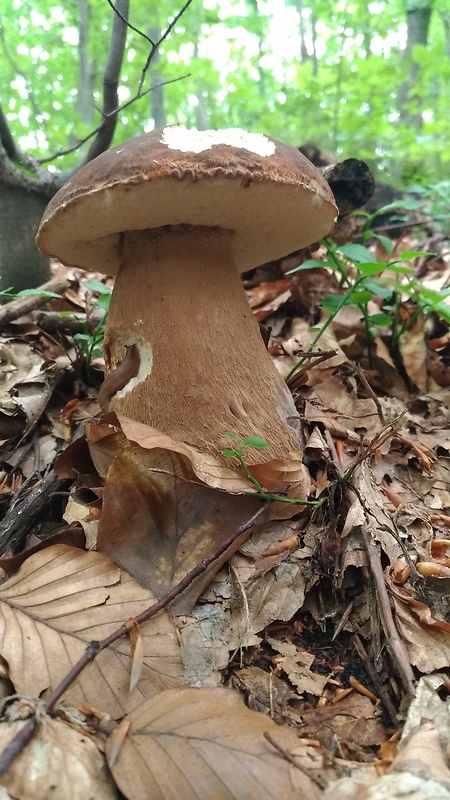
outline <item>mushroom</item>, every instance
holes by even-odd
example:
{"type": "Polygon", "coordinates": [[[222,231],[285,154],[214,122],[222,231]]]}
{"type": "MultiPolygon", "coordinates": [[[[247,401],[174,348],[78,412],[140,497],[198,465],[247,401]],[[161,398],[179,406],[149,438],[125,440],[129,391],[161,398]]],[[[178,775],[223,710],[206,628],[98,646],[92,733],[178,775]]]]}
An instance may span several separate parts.
{"type": "Polygon", "coordinates": [[[131,419],[149,425],[197,449],[218,453],[230,442],[225,435],[231,431],[241,438],[256,436],[266,440],[265,460],[282,456],[299,446],[299,418],[288,388],[267,354],[257,323],[247,301],[238,274],[310,244],[331,232],[337,211],[329,186],[316,168],[294,148],[266,136],[237,129],[201,132],[171,125],[131,139],[102,154],[76,173],[54,197],[46,210],[36,239],[41,251],[67,265],[116,275],[104,345],[105,364],[112,410],[131,419]],[[113,380],[123,362],[121,381],[113,380]]]}

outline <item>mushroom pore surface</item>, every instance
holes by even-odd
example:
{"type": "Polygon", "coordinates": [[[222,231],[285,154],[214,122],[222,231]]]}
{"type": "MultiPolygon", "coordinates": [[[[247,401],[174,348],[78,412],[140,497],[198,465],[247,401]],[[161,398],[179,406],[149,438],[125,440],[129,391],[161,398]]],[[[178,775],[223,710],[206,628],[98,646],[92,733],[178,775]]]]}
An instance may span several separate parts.
{"type": "Polygon", "coordinates": [[[135,344],[140,356],[140,369],[111,400],[112,410],[157,429],[202,451],[218,452],[229,445],[228,431],[236,433],[241,439],[251,435],[261,437],[270,445],[266,451],[257,451],[253,460],[249,449],[248,463],[282,456],[299,446],[299,419],[290,392],[267,353],[256,321],[246,299],[233,254],[233,231],[215,227],[177,225],[142,231],[130,231],[123,235],[122,265],[117,276],[109,313],[105,341],[106,372],[111,373],[123,360],[129,347],[135,344]]]}

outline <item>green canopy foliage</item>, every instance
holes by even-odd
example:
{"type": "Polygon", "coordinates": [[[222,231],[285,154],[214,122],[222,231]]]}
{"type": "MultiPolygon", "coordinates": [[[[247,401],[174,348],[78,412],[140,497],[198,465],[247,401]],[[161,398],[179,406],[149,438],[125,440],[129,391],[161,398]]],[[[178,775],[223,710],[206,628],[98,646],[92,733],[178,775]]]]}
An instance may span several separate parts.
{"type": "MultiPolygon", "coordinates": [[[[194,0],[152,61],[145,79],[145,87],[168,82],[164,87],[143,97],[122,111],[115,138],[117,142],[155,126],[159,119],[195,127],[240,127],[268,133],[296,145],[309,141],[342,157],[356,156],[377,164],[385,179],[400,184],[436,182],[447,175],[450,155],[445,147],[450,121],[448,101],[450,80],[450,15],[445,0],[291,0],[194,0]],[[429,10],[429,26],[420,45],[410,39],[415,10],[424,8],[429,10]]],[[[74,144],[100,122],[102,79],[113,13],[107,0],[84,0],[58,5],[52,0],[0,0],[0,81],[3,106],[15,140],[26,151],[44,159],[74,144]],[[81,58],[89,76],[91,107],[90,119],[80,112],[79,78],[81,58]],[[83,32],[80,23],[82,6],[89,13],[86,56],[79,45],[83,32]]],[[[130,21],[135,28],[157,40],[179,8],[164,0],[131,4],[130,21]]],[[[135,94],[150,46],[135,30],[129,30],[119,96],[123,103],[135,94]]],[[[76,163],[77,153],[52,161],[52,168],[67,169],[76,163]]]]}

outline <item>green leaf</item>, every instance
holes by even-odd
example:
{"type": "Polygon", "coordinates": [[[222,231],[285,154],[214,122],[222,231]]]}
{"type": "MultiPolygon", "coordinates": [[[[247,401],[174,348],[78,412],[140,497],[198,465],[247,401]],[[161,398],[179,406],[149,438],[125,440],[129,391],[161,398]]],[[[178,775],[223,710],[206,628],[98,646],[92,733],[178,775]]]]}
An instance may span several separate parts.
{"type": "Polygon", "coordinates": [[[258,437],[254,437],[250,436],[245,439],[243,443],[243,447],[249,446],[253,447],[257,449],[263,449],[268,447],[268,444],[262,439],[258,437]]]}
{"type": "MultiPolygon", "coordinates": [[[[343,305],[343,295],[328,295],[322,299],[321,303],[321,307],[335,310],[343,305]]],[[[317,328],[311,330],[318,330],[317,328]]]]}
{"type": "Polygon", "coordinates": [[[386,267],[390,272],[394,272],[396,274],[403,274],[408,275],[414,272],[413,268],[409,267],[403,266],[398,265],[398,262],[392,262],[388,264],[387,263],[386,267]]]}
{"type": "Polygon", "coordinates": [[[373,298],[373,293],[365,289],[358,289],[352,292],[346,304],[365,305],[373,298]]]}
{"type": "Polygon", "coordinates": [[[387,269],[387,264],[383,262],[375,263],[358,263],[357,268],[360,273],[365,276],[369,276],[379,274],[383,272],[387,269]]]}
{"type": "Polygon", "coordinates": [[[221,451],[221,454],[225,457],[229,458],[233,458],[236,457],[237,453],[237,451],[229,449],[225,449],[221,451]]]}
{"type": "Polygon", "coordinates": [[[230,438],[237,438],[237,434],[233,432],[226,432],[226,434],[225,435],[230,438]]]}
{"type": "Polygon", "coordinates": [[[343,254],[348,259],[357,264],[362,263],[376,263],[377,261],[376,255],[362,245],[358,244],[345,244],[339,247],[339,252],[343,254]]]}
{"type": "Polygon", "coordinates": [[[326,266],[330,267],[335,266],[327,261],[323,261],[310,259],[298,266],[290,270],[285,273],[286,275],[290,275],[300,271],[315,269],[321,268],[326,266]]]}
{"type": "Polygon", "coordinates": [[[368,320],[375,325],[382,327],[388,327],[392,325],[392,320],[390,316],[381,312],[371,315],[369,315],[368,320]]]}
{"type": "Polygon", "coordinates": [[[430,256],[434,255],[436,254],[430,252],[424,251],[405,251],[400,254],[400,260],[403,261],[412,259],[417,257],[430,256]]]}
{"type": "Polygon", "coordinates": [[[392,297],[393,291],[390,287],[383,284],[377,281],[368,279],[370,280],[364,281],[363,286],[373,293],[373,295],[376,295],[386,300],[390,299],[392,297]]]}
{"type": "Polygon", "coordinates": [[[39,289],[24,289],[17,293],[16,297],[34,296],[61,299],[61,295],[56,293],[39,289]]]}
{"type": "Polygon", "coordinates": [[[369,239],[372,235],[375,239],[379,240],[384,247],[389,256],[394,251],[394,242],[388,237],[380,234],[373,233],[369,231],[367,233],[369,239]]]}
{"type": "Polygon", "coordinates": [[[89,279],[82,284],[88,289],[93,292],[101,294],[112,294],[112,289],[100,281],[93,279],[89,279]]]}

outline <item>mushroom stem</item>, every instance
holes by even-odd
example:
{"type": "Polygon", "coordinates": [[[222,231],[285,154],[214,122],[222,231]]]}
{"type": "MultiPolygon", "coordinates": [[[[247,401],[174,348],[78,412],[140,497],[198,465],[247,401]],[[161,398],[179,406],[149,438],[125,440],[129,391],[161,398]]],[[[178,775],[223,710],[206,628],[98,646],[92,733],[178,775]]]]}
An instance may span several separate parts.
{"type": "Polygon", "coordinates": [[[248,305],[233,256],[233,232],[225,229],[180,225],[124,233],[122,265],[115,282],[105,340],[105,358],[107,374],[115,370],[124,359],[126,348],[136,344],[140,357],[139,371],[111,399],[111,408],[118,413],[151,426],[202,451],[206,450],[218,453],[231,444],[226,432],[234,432],[242,439],[250,435],[261,437],[270,445],[266,450],[245,452],[249,464],[280,457],[299,446],[299,418],[289,391],[266,351],[257,323],[248,305]]]}

